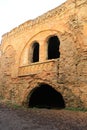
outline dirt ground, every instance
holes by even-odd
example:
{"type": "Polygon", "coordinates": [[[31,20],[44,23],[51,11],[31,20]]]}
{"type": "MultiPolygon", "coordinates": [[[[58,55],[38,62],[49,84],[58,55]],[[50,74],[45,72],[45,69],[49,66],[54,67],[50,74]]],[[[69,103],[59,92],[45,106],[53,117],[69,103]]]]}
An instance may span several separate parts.
{"type": "Polygon", "coordinates": [[[60,110],[44,109],[35,109],[37,108],[30,109],[18,108],[8,107],[5,105],[1,105],[0,103],[0,130],[87,130],[87,112],[77,112],[66,110],[60,110]]]}

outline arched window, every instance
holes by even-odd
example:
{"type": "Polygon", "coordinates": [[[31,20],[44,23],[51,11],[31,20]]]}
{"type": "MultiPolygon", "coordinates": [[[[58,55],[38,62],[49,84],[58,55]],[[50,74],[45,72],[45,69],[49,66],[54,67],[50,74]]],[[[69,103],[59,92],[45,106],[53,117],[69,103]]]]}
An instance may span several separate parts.
{"type": "Polygon", "coordinates": [[[48,41],[48,59],[55,59],[60,57],[59,47],[60,43],[60,42],[57,36],[51,36],[48,41]]]}
{"type": "Polygon", "coordinates": [[[39,43],[38,42],[34,42],[33,45],[33,51],[32,58],[32,62],[38,62],[39,60],[39,43]]]}

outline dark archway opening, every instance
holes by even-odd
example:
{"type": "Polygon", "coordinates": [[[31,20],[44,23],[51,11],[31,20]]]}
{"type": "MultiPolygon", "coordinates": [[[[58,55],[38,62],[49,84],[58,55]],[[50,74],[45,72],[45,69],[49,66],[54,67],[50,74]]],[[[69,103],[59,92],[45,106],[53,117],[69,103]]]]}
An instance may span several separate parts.
{"type": "Polygon", "coordinates": [[[59,47],[60,43],[60,42],[57,36],[53,36],[49,38],[48,43],[48,59],[55,59],[60,57],[59,47]]]}
{"type": "Polygon", "coordinates": [[[35,88],[31,94],[31,95],[29,99],[29,107],[33,107],[44,108],[59,108],[57,109],[65,108],[65,103],[63,98],[61,94],[54,89],[49,85],[45,84],[43,84],[39,87],[35,88]]]}
{"type": "Polygon", "coordinates": [[[33,53],[32,62],[38,62],[39,60],[39,43],[35,42],[33,45],[33,53]]]}

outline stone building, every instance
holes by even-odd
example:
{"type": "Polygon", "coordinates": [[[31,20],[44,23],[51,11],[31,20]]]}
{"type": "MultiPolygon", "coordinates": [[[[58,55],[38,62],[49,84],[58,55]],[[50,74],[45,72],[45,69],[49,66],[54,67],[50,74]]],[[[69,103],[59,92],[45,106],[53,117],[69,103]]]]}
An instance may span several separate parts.
{"type": "Polygon", "coordinates": [[[27,107],[32,107],[36,106],[43,107],[56,107],[60,108],[69,107],[76,107],[87,108],[87,11],[87,0],[67,0],[64,4],[40,16],[33,20],[30,20],[24,23],[2,36],[2,39],[0,49],[0,100],[6,102],[8,101],[14,104],[23,105],[27,107]]]}

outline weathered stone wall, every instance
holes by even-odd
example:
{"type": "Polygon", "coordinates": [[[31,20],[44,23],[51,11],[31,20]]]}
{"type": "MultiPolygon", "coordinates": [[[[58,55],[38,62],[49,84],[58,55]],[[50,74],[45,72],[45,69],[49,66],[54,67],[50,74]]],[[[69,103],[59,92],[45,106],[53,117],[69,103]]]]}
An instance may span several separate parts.
{"type": "Polygon", "coordinates": [[[43,83],[49,84],[50,85],[59,92],[61,93],[65,101],[66,106],[73,107],[82,107],[86,108],[87,106],[87,36],[87,12],[86,14],[87,6],[87,1],[85,0],[68,0],[67,2],[56,8],[39,17],[34,20],[28,21],[18,27],[14,29],[10,32],[4,35],[3,36],[2,38],[0,64],[0,96],[3,97],[3,101],[7,101],[8,100],[12,102],[13,103],[21,104],[27,103],[27,98],[28,98],[31,91],[37,86],[43,83]],[[60,58],[49,60],[47,60],[47,42],[49,37],[51,36],[55,36],[55,35],[59,38],[60,42],[60,58]],[[40,45],[40,53],[39,62],[35,63],[31,63],[30,59],[32,54],[31,52],[32,44],[34,41],[38,41],[40,45]]]}

